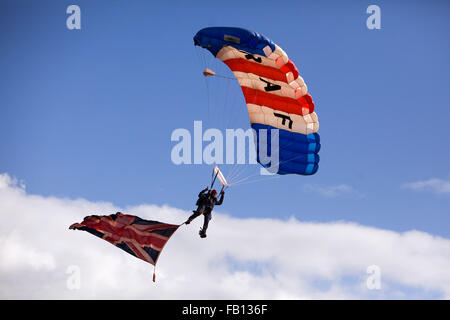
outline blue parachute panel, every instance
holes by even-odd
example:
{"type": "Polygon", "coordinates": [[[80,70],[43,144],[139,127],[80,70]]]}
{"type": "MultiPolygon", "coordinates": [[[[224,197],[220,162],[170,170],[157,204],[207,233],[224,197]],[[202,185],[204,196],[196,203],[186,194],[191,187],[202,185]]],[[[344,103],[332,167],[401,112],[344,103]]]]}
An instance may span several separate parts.
{"type": "Polygon", "coordinates": [[[215,56],[225,46],[231,46],[239,50],[245,51],[249,53],[256,54],[263,56],[266,56],[263,50],[264,47],[269,46],[273,52],[275,49],[275,44],[268,38],[260,34],[243,28],[225,27],[211,27],[200,30],[194,37],[194,44],[202,47],[210,51],[215,56]]]}
{"type": "Polygon", "coordinates": [[[284,174],[292,174],[311,175],[317,172],[320,159],[319,155],[317,154],[320,149],[320,136],[316,133],[306,135],[285,130],[266,125],[255,123],[251,125],[254,130],[256,137],[255,142],[256,144],[257,158],[258,163],[267,168],[271,166],[275,168],[277,164],[271,164],[263,163],[260,158],[260,154],[270,157],[273,152],[278,152],[278,171],[273,173],[284,174]],[[277,130],[279,135],[278,145],[273,146],[271,142],[272,130],[277,130]],[[267,144],[260,143],[261,135],[267,138],[267,144]]]}

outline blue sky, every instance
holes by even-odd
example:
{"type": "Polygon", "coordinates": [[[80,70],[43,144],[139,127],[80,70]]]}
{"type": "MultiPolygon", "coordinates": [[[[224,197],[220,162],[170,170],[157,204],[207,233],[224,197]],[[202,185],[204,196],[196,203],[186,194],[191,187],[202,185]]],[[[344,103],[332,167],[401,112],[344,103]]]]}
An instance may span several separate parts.
{"type": "MultiPolygon", "coordinates": [[[[292,215],[301,220],[324,222],[342,220],[398,231],[417,229],[450,238],[449,193],[402,187],[407,183],[437,178],[445,182],[450,179],[449,161],[450,157],[448,120],[450,115],[448,82],[450,41],[448,37],[450,5],[447,1],[294,1],[272,7],[270,2],[260,2],[258,6],[242,1],[155,2],[145,1],[1,1],[0,6],[0,170],[25,181],[28,193],[111,202],[122,207],[147,203],[168,205],[188,210],[193,207],[197,191],[209,183],[211,167],[206,165],[176,166],[170,160],[172,130],[179,128],[193,128],[193,120],[206,120],[207,110],[205,83],[201,75],[203,68],[191,39],[198,30],[208,26],[239,26],[260,32],[281,46],[296,64],[305,80],[314,99],[319,117],[322,143],[320,169],[313,177],[289,176],[230,188],[221,211],[236,217],[277,217],[285,219],[292,215]],[[66,7],[74,3],[81,7],[82,30],[66,29],[66,7]],[[372,3],[381,7],[381,30],[368,30],[366,26],[366,9],[372,3]]],[[[242,102],[238,124],[244,127],[248,119],[243,101],[239,95],[242,102]]],[[[222,117],[219,107],[210,111],[218,117],[222,117]]]]}

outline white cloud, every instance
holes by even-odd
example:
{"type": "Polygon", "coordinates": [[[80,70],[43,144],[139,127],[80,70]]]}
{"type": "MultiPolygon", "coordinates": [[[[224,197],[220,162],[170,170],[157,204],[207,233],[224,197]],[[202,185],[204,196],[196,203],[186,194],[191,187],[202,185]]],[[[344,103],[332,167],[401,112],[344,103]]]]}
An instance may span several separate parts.
{"type": "Polygon", "coordinates": [[[6,175],[0,175],[0,298],[42,299],[46,298],[67,299],[81,298],[86,299],[114,298],[139,299],[314,299],[403,298],[450,297],[450,240],[415,231],[400,233],[343,222],[325,223],[302,222],[292,218],[287,221],[275,219],[240,219],[214,212],[207,239],[200,239],[197,232],[202,222],[199,218],[189,225],[181,227],[168,242],[158,262],[156,283],[152,282],[153,267],[142,261],[85,232],[68,230],[70,224],[81,221],[84,216],[92,214],[109,214],[119,211],[169,223],[182,223],[190,212],[164,206],[147,205],[120,209],[109,203],[95,203],[80,199],[72,200],[26,194],[24,189],[6,175]],[[381,290],[367,290],[367,268],[372,264],[381,268],[381,290]],[[80,290],[69,290],[67,284],[70,274],[65,273],[70,266],[78,266],[81,273],[80,290]]]}
{"type": "Polygon", "coordinates": [[[408,189],[417,190],[429,190],[439,194],[446,194],[450,193],[450,181],[434,178],[426,180],[408,183],[404,184],[403,187],[408,189]]]}
{"type": "Polygon", "coordinates": [[[350,186],[346,184],[342,184],[334,186],[327,186],[310,184],[306,184],[303,186],[303,190],[307,192],[311,192],[318,193],[324,196],[329,197],[334,197],[339,196],[345,194],[352,194],[359,195],[359,193],[350,186]]]}

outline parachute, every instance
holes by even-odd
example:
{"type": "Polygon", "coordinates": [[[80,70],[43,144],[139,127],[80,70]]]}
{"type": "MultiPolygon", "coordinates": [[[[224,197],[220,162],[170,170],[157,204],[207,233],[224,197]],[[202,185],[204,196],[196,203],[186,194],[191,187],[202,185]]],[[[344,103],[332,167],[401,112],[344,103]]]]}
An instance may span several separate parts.
{"type": "MultiPolygon", "coordinates": [[[[314,103],[305,83],[296,66],[279,46],[263,35],[245,29],[232,27],[210,27],[200,30],[194,37],[194,45],[204,48],[230,68],[240,85],[246,101],[251,126],[256,134],[255,139],[258,163],[266,167],[270,166],[261,159],[261,154],[266,153],[278,152],[279,161],[276,174],[289,174],[312,175],[318,171],[320,142],[318,117],[314,110],[314,103]],[[272,135],[278,134],[278,141],[277,145],[272,145],[272,135]],[[265,145],[266,150],[260,149],[260,145],[265,145]]],[[[206,68],[203,75],[214,78],[215,72],[206,68]]]]}

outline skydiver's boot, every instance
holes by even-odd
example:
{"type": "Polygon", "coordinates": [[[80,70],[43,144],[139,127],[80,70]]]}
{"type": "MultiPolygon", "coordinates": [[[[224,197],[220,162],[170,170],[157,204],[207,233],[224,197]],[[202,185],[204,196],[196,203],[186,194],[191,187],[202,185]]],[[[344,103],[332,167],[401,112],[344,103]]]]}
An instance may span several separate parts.
{"type": "Polygon", "coordinates": [[[199,232],[200,237],[202,238],[206,238],[207,234],[206,236],[206,232],[204,232],[202,228],[201,228],[199,232]]]}

